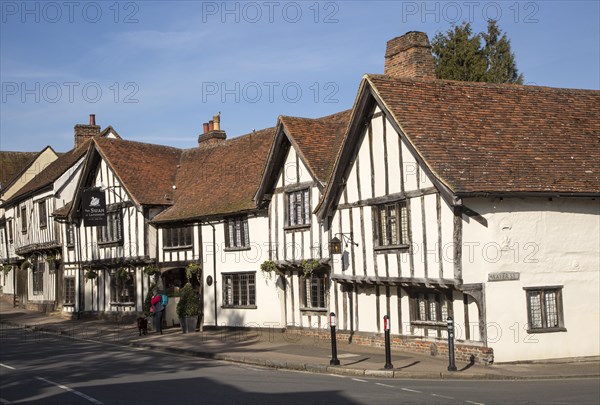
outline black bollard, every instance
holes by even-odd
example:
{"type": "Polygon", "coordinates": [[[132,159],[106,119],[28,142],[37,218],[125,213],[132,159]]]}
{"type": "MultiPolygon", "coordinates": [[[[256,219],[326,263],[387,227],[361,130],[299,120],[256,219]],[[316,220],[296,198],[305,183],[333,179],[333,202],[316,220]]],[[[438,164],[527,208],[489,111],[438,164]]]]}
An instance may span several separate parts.
{"type": "Polygon", "coordinates": [[[458,371],[455,364],[454,341],[454,323],[453,318],[449,316],[447,319],[448,339],[448,346],[449,362],[448,371],[458,371]]]}
{"type": "Polygon", "coordinates": [[[331,338],[332,353],[332,357],[330,361],[330,365],[340,365],[340,361],[337,357],[337,353],[336,330],[336,316],[334,312],[331,312],[330,315],[331,338]]]}
{"type": "Polygon", "coordinates": [[[384,319],[384,323],[385,345],[385,352],[386,362],[384,366],[385,369],[393,369],[393,366],[391,362],[391,356],[390,329],[390,325],[389,316],[385,315],[383,319],[384,319]]]}

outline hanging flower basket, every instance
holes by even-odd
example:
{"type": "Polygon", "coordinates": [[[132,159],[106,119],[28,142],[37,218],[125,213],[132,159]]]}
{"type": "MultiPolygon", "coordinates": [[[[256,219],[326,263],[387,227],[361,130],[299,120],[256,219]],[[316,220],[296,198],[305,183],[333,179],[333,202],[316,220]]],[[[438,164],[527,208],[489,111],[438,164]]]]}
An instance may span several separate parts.
{"type": "Polygon", "coordinates": [[[191,282],[191,279],[195,274],[197,278],[197,276],[199,272],[200,267],[197,263],[193,262],[190,262],[186,267],[186,275],[188,282],[191,282]]]}
{"type": "Polygon", "coordinates": [[[123,280],[127,279],[130,275],[128,268],[120,268],[116,271],[116,275],[119,279],[123,280]]]}
{"type": "Polygon", "coordinates": [[[84,273],[84,278],[87,280],[93,280],[97,278],[98,277],[98,273],[95,270],[89,269],[84,273]]]}
{"type": "Polygon", "coordinates": [[[26,260],[21,264],[20,269],[22,270],[26,270],[30,268],[31,266],[31,262],[28,260],[26,260]]]}
{"type": "Polygon", "coordinates": [[[2,266],[2,270],[6,276],[11,270],[12,270],[13,266],[8,264],[6,264],[2,266]]]}
{"type": "Polygon", "coordinates": [[[302,261],[302,267],[303,273],[305,278],[310,277],[315,269],[319,267],[320,265],[319,261],[318,261],[314,259],[307,259],[302,261]]]}
{"type": "Polygon", "coordinates": [[[160,274],[160,272],[159,268],[155,265],[154,264],[146,267],[144,270],[145,273],[150,276],[154,276],[160,274]]]}
{"type": "Polygon", "coordinates": [[[272,276],[274,274],[279,276],[283,276],[284,274],[279,268],[275,262],[271,260],[266,260],[261,264],[260,268],[264,275],[265,274],[270,280],[272,276]]]}

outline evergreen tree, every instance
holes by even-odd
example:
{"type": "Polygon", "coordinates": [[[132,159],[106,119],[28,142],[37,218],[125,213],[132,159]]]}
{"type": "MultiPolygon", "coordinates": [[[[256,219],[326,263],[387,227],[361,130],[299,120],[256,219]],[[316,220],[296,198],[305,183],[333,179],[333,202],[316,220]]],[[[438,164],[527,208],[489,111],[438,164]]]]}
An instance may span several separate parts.
{"type": "Polygon", "coordinates": [[[510,48],[510,40],[501,31],[494,20],[489,20],[487,33],[473,34],[472,29],[468,22],[449,30],[445,33],[437,33],[432,42],[432,50],[438,78],[451,80],[502,83],[523,83],[523,75],[518,73],[514,56],[510,48]]]}
{"type": "Polygon", "coordinates": [[[501,36],[501,31],[494,20],[488,21],[488,28],[487,33],[480,34],[485,42],[483,51],[486,60],[487,68],[484,81],[494,83],[514,83],[523,84],[523,75],[518,73],[514,53],[511,52],[510,41],[504,32],[501,36]]]}

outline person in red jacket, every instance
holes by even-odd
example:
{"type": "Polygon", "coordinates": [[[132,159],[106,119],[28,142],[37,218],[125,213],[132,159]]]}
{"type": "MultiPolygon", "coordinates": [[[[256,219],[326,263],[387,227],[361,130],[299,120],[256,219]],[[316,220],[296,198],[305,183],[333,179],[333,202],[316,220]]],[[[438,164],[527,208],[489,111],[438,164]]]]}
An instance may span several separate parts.
{"type": "Polygon", "coordinates": [[[155,329],[157,333],[163,334],[162,329],[162,318],[164,314],[161,296],[156,289],[153,292],[153,296],[151,300],[153,311],[155,329]]]}

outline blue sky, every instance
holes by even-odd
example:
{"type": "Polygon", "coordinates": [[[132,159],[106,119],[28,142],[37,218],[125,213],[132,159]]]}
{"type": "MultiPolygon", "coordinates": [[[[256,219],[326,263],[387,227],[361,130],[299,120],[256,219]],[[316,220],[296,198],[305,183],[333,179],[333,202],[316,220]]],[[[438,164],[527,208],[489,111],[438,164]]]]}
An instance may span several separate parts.
{"type": "Polygon", "coordinates": [[[318,117],[351,108],[363,73],[382,73],[386,41],[411,30],[426,31],[430,37],[456,23],[469,20],[477,32],[485,29],[487,18],[496,18],[511,40],[519,70],[524,73],[526,83],[556,87],[600,89],[600,10],[598,1],[319,1],[168,1],[50,1],[1,1],[0,31],[0,78],[2,85],[0,125],[0,150],[38,151],[50,143],[58,152],[72,148],[74,124],[86,123],[91,112],[103,128],[111,124],[124,139],[183,147],[194,147],[203,123],[221,111],[222,128],[232,137],[275,125],[279,115],[318,117]]]}

